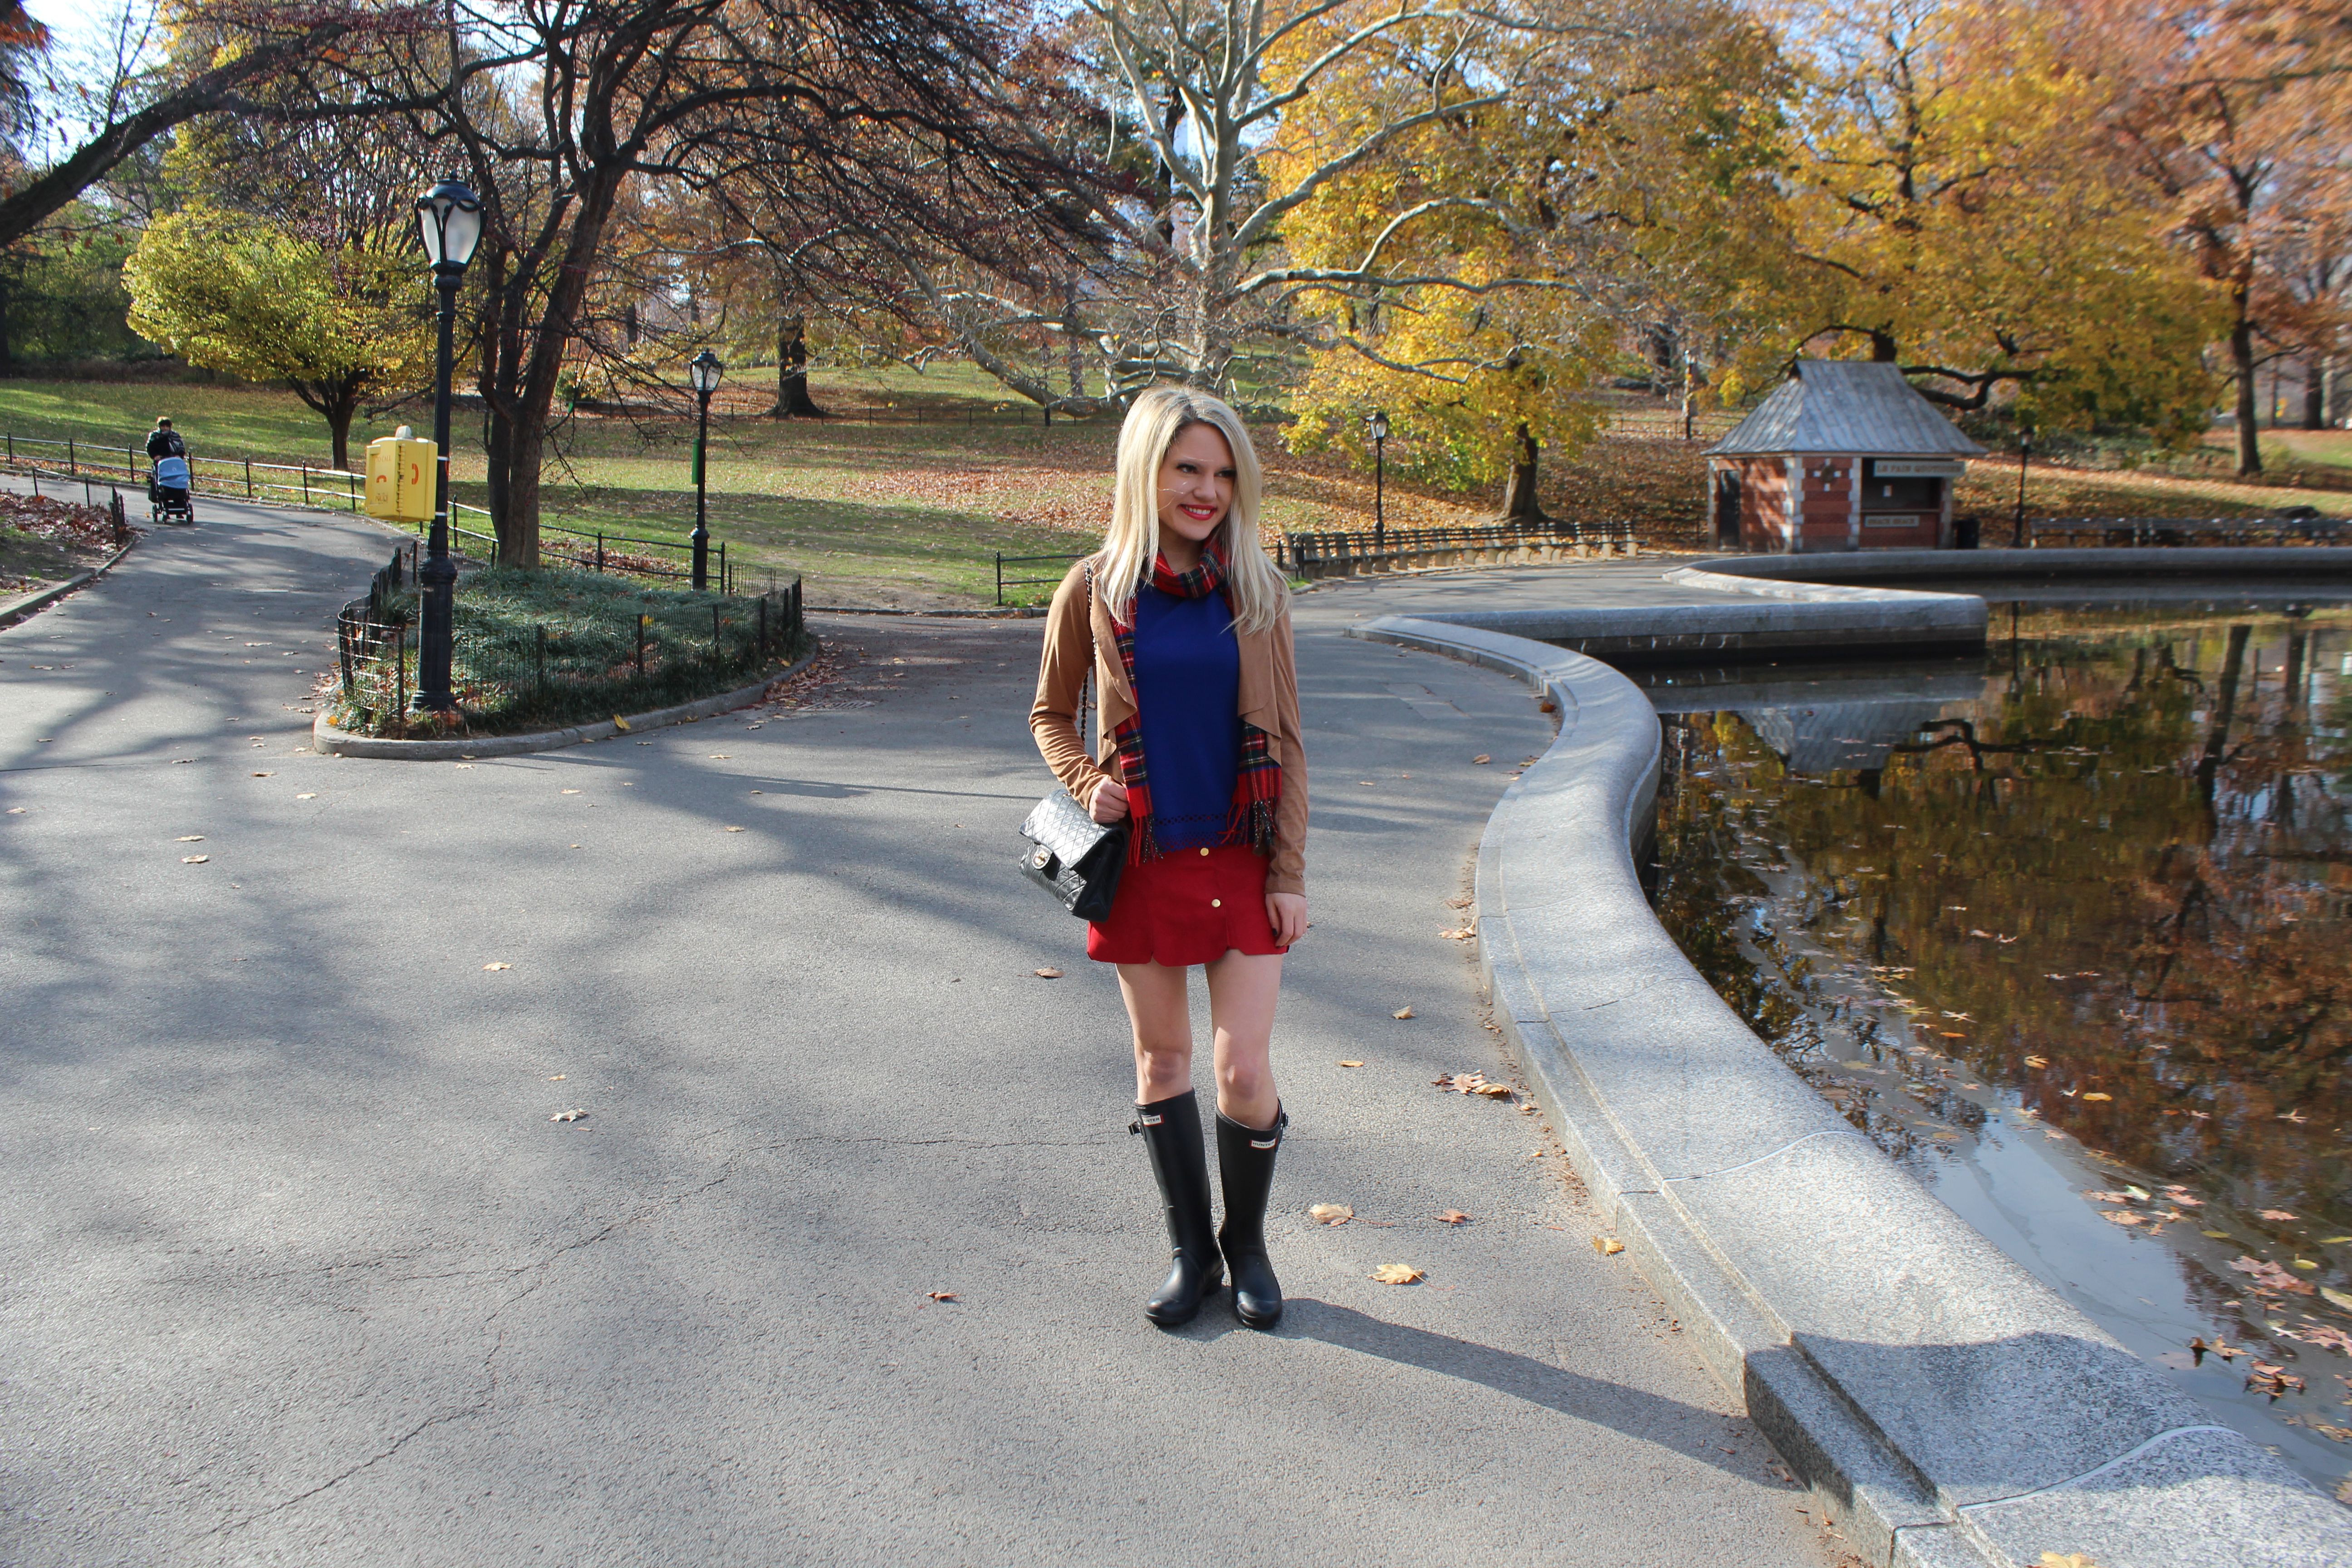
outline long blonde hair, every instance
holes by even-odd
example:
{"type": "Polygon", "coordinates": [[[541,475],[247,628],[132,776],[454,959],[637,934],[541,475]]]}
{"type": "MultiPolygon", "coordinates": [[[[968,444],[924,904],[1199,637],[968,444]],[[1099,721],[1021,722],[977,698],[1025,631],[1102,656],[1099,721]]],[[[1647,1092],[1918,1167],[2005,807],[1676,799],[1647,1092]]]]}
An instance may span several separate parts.
{"type": "Polygon", "coordinates": [[[1223,399],[1188,388],[1163,384],[1142,392],[1130,405],[1120,433],[1116,464],[1112,517],[1098,560],[1097,578],[1121,622],[1132,622],[1134,592],[1148,577],[1160,548],[1158,479],[1169,447],[1186,427],[1205,424],[1220,431],[1232,451],[1235,473],[1232,502],[1212,542],[1220,544],[1226,563],[1226,590],[1237,629],[1255,634],[1277,625],[1287,606],[1288,584],[1261,547],[1258,521],[1262,489],[1261,468],[1246,429],[1237,413],[1223,399]]]}

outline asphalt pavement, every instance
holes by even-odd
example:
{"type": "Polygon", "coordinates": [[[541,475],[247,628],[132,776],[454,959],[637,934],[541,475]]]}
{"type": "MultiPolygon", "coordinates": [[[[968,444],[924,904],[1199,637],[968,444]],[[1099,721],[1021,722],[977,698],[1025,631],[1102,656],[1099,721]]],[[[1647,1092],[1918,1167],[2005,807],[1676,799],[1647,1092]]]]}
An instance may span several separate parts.
{"type": "Polygon", "coordinates": [[[0,1141],[0,1562],[16,1564],[802,1563],[1811,1564],[1835,1558],[1759,1438],[1625,1260],[1593,1248],[1594,1222],[1537,1111],[1432,1087],[1447,1071],[1517,1079],[1484,1018],[1457,910],[1479,830],[1515,764],[1549,742],[1549,722],[1502,677],[1340,637],[1391,585],[1304,595],[1298,645],[1314,797],[1309,935],[1291,957],[1275,1060],[1292,1122],[1268,1231],[1291,1307],[1274,1334],[1240,1329],[1222,1296],[1185,1331],[1161,1333],[1139,1313],[1166,1255],[1143,1152],[1126,1133],[1133,1082],[1114,977],[1083,958],[1083,930],[1017,877],[1013,826],[1050,780],[1025,731],[1039,625],[844,616],[820,622],[839,674],[798,711],[770,708],[543,754],[450,764],[329,759],[308,749],[311,682],[331,663],[331,617],[394,543],[367,523],[207,501],[197,529],[156,531],[106,578],[0,636],[0,983],[7,1136],[0,1141]],[[1426,1271],[1410,1286],[1369,1278],[1388,1262],[1426,1271]],[[1351,1224],[1315,1224],[1315,1203],[1352,1205],[1351,1224]]]}

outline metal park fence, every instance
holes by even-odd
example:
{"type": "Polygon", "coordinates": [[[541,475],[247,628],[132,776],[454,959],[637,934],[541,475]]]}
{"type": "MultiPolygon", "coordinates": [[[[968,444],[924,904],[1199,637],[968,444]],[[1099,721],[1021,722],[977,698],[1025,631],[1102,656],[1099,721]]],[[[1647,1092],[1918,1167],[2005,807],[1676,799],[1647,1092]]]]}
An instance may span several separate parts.
{"type": "MultiPolygon", "coordinates": [[[[2026,542],[2031,545],[2159,546],[2270,544],[2274,545],[2327,545],[2352,542],[2352,520],[2308,514],[2263,518],[2087,517],[2025,519],[2026,542]]],[[[1987,521],[1984,543],[1998,542],[2005,531],[1997,519],[1987,521]]]]}
{"type": "MultiPolygon", "coordinates": [[[[654,615],[639,614],[625,635],[604,626],[469,626],[461,608],[452,648],[452,689],[470,730],[485,733],[569,723],[688,701],[725,689],[730,678],[747,678],[803,646],[807,633],[803,584],[797,579],[756,595],[737,595],[654,615]]],[[[347,604],[337,619],[341,706],[349,722],[374,733],[397,734],[406,721],[416,676],[413,554],[397,551],[371,581],[368,594],[347,604]]]]}
{"type": "Polygon", "coordinates": [[[1276,563],[1294,576],[1311,579],[1376,572],[1483,564],[1522,564],[1639,553],[1636,526],[1626,520],[1598,523],[1548,519],[1541,522],[1374,531],[1297,531],[1282,534],[1276,552],[1276,563]]]}
{"type": "Polygon", "coordinates": [[[995,603],[1001,607],[1006,605],[1006,589],[1041,586],[1055,587],[1061,583],[1070,563],[1083,559],[1088,551],[1032,555],[1007,555],[998,552],[995,555],[996,593],[995,603]],[[1045,563],[1058,563],[1064,569],[1044,576],[1006,576],[1007,565],[1019,569],[1045,563]]]}
{"type": "MultiPolygon", "coordinates": [[[[365,476],[352,471],[305,465],[190,457],[191,488],[195,493],[359,513],[365,508],[365,476]]],[[[153,465],[142,448],[0,434],[0,450],[9,466],[40,475],[145,488],[153,465]]],[[[496,544],[488,510],[460,502],[451,503],[452,536],[496,544]],[[479,521],[480,528],[467,526],[468,516],[479,521]]]]}

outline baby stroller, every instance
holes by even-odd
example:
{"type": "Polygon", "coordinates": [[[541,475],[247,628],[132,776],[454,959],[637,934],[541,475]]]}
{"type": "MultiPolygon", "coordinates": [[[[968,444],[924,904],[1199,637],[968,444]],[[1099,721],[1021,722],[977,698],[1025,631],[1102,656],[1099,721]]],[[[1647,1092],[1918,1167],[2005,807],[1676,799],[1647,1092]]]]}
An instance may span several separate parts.
{"type": "Polygon", "coordinates": [[[156,459],[150,485],[151,518],[156,523],[193,524],[195,521],[190,496],[191,476],[186,458],[177,456],[166,456],[156,459]]]}

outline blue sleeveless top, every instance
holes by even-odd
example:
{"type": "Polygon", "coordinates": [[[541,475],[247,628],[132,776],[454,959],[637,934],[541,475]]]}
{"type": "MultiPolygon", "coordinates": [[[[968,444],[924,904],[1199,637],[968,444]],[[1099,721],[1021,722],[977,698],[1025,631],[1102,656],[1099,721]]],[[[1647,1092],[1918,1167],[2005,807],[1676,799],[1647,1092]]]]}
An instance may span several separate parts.
{"type": "Polygon", "coordinates": [[[1162,851],[1236,842],[1229,828],[1241,751],[1242,725],[1238,713],[1239,649],[1229,610],[1222,593],[1190,600],[1169,595],[1148,584],[1139,588],[1134,604],[1135,681],[1157,841],[1162,851]]]}

